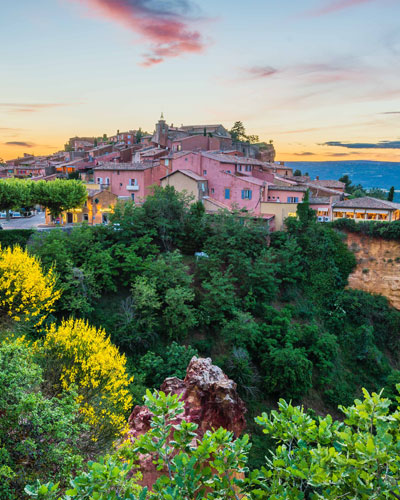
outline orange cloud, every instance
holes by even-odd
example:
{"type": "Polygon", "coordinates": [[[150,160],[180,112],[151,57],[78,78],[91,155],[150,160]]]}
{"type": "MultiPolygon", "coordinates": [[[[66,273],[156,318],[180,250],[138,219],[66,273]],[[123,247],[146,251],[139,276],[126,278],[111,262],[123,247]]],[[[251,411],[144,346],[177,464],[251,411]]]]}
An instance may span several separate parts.
{"type": "Polygon", "coordinates": [[[20,113],[28,113],[37,112],[48,109],[70,105],[65,103],[0,103],[0,110],[3,109],[6,111],[20,113]]]}
{"type": "Polygon", "coordinates": [[[204,50],[205,43],[199,31],[192,28],[191,24],[196,20],[192,15],[196,7],[188,0],[71,0],[80,3],[84,2],[96,12],[102,16],[116,21],[139,35],[149,46],[149,51],[144,54],[143,66],[150,66],[161,63],[167,58],[179,56],[186,53],[198,53],[204,50]]]}
{"type": "Polygon", "coordinates": [[[314,16],[320,16],[325,15],[349,8],[364,4],[370,3],[377,0],[334,0],[329,3],[325,6],[311,11],[307,12],[307,15],[314,16]]]}

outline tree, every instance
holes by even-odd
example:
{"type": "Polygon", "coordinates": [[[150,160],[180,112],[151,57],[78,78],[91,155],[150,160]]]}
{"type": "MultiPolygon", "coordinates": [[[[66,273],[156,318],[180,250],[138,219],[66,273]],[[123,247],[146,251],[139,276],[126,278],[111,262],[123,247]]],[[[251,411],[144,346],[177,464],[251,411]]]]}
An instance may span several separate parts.
{"type": "Polygon", "coordinates": [[[296,169],[293,174],[295,176],[300,176],[302,175],[301,170],[297,169],[296,169]]]}
{"type": "Polygon", "coordinates": [[[34,183],[33,195],[37,203],[47,208],[54,218],[59,216],[64,211],[75,208],[81,207],[87,198],[87,191],[83,183],[78,180],[70,180],[56,179],[50,182],[42,181],[38,181],[34,183]]]}
{"type": "Polygon", "coordinates": [[[393,202],[395,189],[394,186],[392,186],[389,191],[387,199],[389,200],[387,201],[393,202]]]}
{"type": "Polygon", "coordinates": [[[32,195],[32,181],[21,180],[13,178],[14,179],[4,179],[0,180],[0,210],[5,210],[7,213],[7,219],[9,219],[9,211],[12,209],[19,209],[32,206],[33,202],[32,195]]]}
{"type": "Polygon", "coordinates": [[[351,193],[352,191],[352,182],[347,174],[346,174],[339,178],[339,181],[344,183],[345,185],[345,191],[351,193]]]}
{"type": "Polygon", "coordinates": [[[307,190],[301,203],[298,204],[297,209],[297,215],[300,222],[301,226],[306,227],[310,225],[311,223],[316,221],[316,212],[310,208],[309,197],[309,190],[307,190]]]}
{"type": "Polygon", "coordinates": [[[14,321],[33,322],[35,326],[40,326],[43,322],[47,315],[54,311],[54,306],[61,295],[61,291],[56,289],[56,277],[52,268],[46,273],[43,272],[40,262],[35,256],[30,256],[26,250],[22,250],[18,245],[13,248],[9,247],[0,250],[0,306],[14,321]]]}
{"type": "Polygon", "coordinates": [[[126,431],[126,413],[131,409],[132,401],[128,388],[130,381],[126,371],[126,359],[111,342],[104,330],[94,328],[82,319],[71,319],[62,322],[58,327],[54,324],[50,326],[40,348],[41,361],[45,369],[45,377],[51,382],[50,386],[55,395],[63,391],[76,391],[76,400],[86,423],[90,426],[92,444],[101,448],[107,445],[126,431]]]}
{"type": "Polygon", "coordinates": [[[242,122],[240,121],[236,121],[238,122],[235,122],[231,130],[229,131],[233,142],[246,142],[255,143],[259,142],[259,136],[255,135],[246,135],[246,131],[244,126],[242,122]]]}
{"type": "Polygon", "coordinates": [[[141,128],[140,126],[138,130],[136,133],[135,140],[136,138],[136,143],[140,144],[141,140],[145,134],[141,128]]]}

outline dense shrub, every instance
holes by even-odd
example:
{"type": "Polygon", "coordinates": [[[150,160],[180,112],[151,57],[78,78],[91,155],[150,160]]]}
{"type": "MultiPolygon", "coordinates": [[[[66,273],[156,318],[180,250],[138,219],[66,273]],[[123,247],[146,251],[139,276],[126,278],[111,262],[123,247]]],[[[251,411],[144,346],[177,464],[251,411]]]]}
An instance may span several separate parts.
{"type": "Polygon", "coordinates": [[[88,325],[85,321],[71,319],[63,322],[59,327],[52,325],[38,348],[41,356],[41,361],[45,367],[45,376],[49,383],[49,390],[57,395],[60,390],[77,392],[76,400],[80,407],[80,411],[91,430],[91,440],[101,446],[109,443],[113,438],[118,437],[125,431],[126,423],[126,415],[132,406],[132,399],[129,393],[128,388],[130,381],[126,372],[126,359],[110,341],[103,330],[99,330],[88,325]]]}

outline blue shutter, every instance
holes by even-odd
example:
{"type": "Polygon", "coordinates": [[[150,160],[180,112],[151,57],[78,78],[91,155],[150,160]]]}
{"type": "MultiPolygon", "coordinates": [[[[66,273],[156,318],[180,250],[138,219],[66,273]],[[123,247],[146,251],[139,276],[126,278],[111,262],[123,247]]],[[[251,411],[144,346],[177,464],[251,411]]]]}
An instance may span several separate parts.
{"type": "Polygon", "coordinates": [[[225,190],[225,199],[230,199],[230,190],[231,189],[227,188],[225,190]]]}
{"type": "Polygon", "coordinates": [[[249,200],[253,199],[252,198],[252,190],[248,190],[249,197],[248,195],[249,200]]]}
{"type": "Polygon", "coordinates": [[[243,189],[241,192],[241,198],[244,199],[245,199],[245,192],[243,189]]]}

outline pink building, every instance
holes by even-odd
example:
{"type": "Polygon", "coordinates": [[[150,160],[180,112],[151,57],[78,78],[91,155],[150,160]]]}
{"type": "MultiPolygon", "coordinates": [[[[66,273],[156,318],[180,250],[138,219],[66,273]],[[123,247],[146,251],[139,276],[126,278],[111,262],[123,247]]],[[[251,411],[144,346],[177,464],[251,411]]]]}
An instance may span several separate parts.
{"type": "Polygon", "coordinates": [[[160,178],[166,175],[165,167],[160,165],[155,167],[151,164],[139,163],[104,163],[94,168],[94,179],[95,183],[101,185],[109,187],[111,192],[121,198],[129,198],[137,202],[142,202],[150,192],[151,186],[160,184],[160,178]]]}

